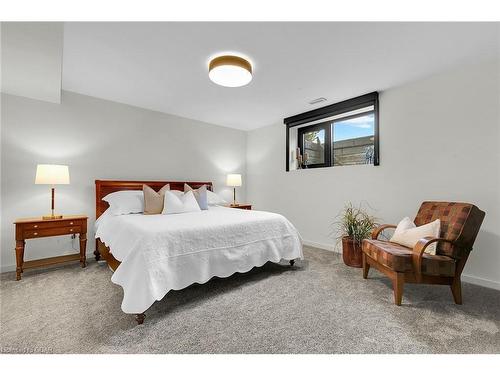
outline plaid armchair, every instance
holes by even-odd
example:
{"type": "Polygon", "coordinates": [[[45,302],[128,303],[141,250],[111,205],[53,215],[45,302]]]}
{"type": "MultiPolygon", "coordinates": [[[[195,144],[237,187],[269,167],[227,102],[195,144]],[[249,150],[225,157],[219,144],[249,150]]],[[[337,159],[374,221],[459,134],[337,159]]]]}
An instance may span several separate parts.
{"type": "Polygon", "coordinates": [[[451,202],[423,202],[413,222],[418,226],[431,222],[437,219],[441,219],[441,233],[439,238],[427,237],[420,239],[413,249],[394,243],[378,239],[380,234],[387,228],[395,228],[396,225],[385,224],[375,229],[372,233],[372,238],[364,240],[362,245],[363,269],[363,278],[367,279],[370,266],[372,266],[391,278],[393,284],[395,304],[401,305],[404,283],[449,284],[456,304],[462,304],[461,285],[460,277],[485,215],[485,213],[472,204],[451,202]],[[431,255],[424,252],[428,245],[437,242],[436,255],[431,255]]]}

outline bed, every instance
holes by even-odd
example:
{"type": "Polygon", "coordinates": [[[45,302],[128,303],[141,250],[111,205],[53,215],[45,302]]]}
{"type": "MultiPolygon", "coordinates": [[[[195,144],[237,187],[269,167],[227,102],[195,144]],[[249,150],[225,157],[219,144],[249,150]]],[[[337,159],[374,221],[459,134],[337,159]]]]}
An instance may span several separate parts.
{"type": "Polygon", "coordinates": [[[171,190],[183,190],[185,182],[194,189],[206,185],[208,190],[212,190],[212,182],[146,181],[122,181],[96,180],[96,249],[94,253],[98,261],[102,257],[114,272],[111,281],[123,288],[124,294],[121,307],[125,313],[135,314],[137,324],[142,324],[145,317],[144,313],[155,301],[163,299],[169,290],[180,290],[194,283],[205,283],[213,277],[227,277],[237,272],[244,273],[269,261],[277,263],[285,259],[293,266],[295,260],[303,258],[301,238],[292,224],[281,215],[270,212],[243,210],[220,206],[211,206],[208,210],[168,215],[153,215],[133,214],[114,216],[107,213],[108,204],[101,199],[112,192],[124,190],[142,190],[143,183],[157,191],[168,182],[171,190]]]}

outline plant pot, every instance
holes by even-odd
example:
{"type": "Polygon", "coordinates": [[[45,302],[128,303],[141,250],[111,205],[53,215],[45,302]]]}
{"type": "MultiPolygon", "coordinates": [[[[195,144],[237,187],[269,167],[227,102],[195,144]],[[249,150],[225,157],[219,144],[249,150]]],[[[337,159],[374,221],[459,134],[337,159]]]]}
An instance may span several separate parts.
{"type": "Polygon", "coordinates": [[[346,265],[353,267],[362,268],[362,256],[361,243],[355,241],[350,237],[344,236],[346,237],[342,237],[342,248],[343,260],[346,265]]]}

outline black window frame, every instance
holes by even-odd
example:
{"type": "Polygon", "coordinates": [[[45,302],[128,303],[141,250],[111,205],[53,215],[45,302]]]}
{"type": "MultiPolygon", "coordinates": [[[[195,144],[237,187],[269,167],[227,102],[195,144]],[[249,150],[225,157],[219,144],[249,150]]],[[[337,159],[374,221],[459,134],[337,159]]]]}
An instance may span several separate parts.
{"type": "Polygon", "coordinates": [[[332,142],[331,125],[330,127],[331,122],[329,121],[303,127],[298,129],[298,134],[297,136],[298,146],[304,156],[305,152],[303,141],[303,134],[313,131],[320,130],[325,130],[324,157],[324,163],[307,164],[307,168],[318,168],[327,167],[331,165],[331,160],[332,150],[331,146],[332,142]]]}
{"type": "MultiPolygon", "coordinates": [[[[371,106],[373,106],[374,120],[374,156],[373,165],[376,166],[380,165],[379,154],[379,109],[378,92],[374,92],[363,95],[337,103],[310,111],[289,117],[284,119],[284,123],[286,126],[286,171],[289,171],[290,147],[290,128],[295,127],[312,122],[371,106]]],[[[325,163],[319,164],[308,165],[308,168],[333,167],[332,160],[332,147],[331,143],[332,131],[330,124],[334,121],[327,121],[325,122],[303,127],[298,129],[298,133],[303,133],[310,129],[322,124],[330,129],[325,133],[325,153],[328,151],[328,165],[326,165],[327,159],[325,155],[325,163]],[[328,132],[330,141],[327,146],[326,139],[328,132]]],[[[302,137],[298,134],[298,146],[303,151],[302,142],[302,137]]]]}

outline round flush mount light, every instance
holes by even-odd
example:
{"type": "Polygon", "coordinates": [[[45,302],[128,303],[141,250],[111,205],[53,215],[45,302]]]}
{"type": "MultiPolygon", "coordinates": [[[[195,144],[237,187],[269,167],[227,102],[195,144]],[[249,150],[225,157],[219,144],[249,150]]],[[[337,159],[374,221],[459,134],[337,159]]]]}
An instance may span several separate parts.
{"type": "Polygon", "coordinates": [[[252,67],[249,61],[241,57],[232,55],[224,55],[212,59],[209,64],[209,76],[210,80],[219,85],[227,87],[239,87],[248,84],[252,79],[252,67]]]}

